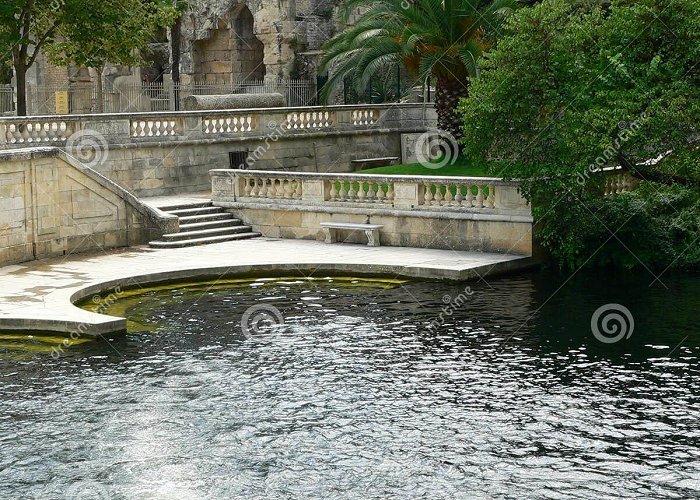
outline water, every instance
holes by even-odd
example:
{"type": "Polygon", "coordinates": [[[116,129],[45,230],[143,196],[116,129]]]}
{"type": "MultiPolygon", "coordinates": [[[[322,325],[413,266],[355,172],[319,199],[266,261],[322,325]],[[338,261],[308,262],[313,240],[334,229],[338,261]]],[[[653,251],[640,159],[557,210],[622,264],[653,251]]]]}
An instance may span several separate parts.
{"type": "Polygon", "coordinates": [[[55,339],[0,338],[0,498],[72,499],[76,498],[173,499],[244,498],[571,498],[691,498],[700,496],[700,279],[696,276],[663,276],[663,285],[649,276],[579,275],[570,280],[543,272],[466,284],[410,283],[356,283],[351,280],[234,282],[128,294],[110,308],[130,315],[132,333],[112,342],[77,343],[57,353],[55,339]],[[610,345],[591,335],[592,312],[607,303],[620,303],[630,309],[635,325],[631,337],[610,345]],[[241,317],[251,305],[276,306],[285,324],[241,331],[241,317]]]}

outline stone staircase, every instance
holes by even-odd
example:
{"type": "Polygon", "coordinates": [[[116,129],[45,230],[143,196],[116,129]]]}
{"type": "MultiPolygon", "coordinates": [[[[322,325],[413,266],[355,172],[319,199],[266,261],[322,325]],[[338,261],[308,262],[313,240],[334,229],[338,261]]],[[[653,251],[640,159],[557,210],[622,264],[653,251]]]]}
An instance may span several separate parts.
{"type": "Polygon", "coordinates": [[[161,211],[178,216],[180,233],[164,234],[161,240],[153,241],[148,244],[154,248],[177,248],[259,237],[261,233],[253,232],[251,226],[244,225],[240,219],[235,219],[233,215],[218,207],[213,206],[211,201],[185,203],[176,205],[159,207],[161,211]]]}

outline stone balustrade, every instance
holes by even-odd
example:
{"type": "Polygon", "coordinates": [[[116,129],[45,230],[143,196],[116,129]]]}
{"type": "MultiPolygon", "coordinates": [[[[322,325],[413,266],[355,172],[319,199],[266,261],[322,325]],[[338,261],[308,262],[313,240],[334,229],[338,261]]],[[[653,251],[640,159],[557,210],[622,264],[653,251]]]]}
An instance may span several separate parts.
{"type": "Polygon", "coordinates": [[[385,176],[361,174],[319,174],[315,173],[217,169],[211,171],[213,196],[214,201],[250,203],[297,204],[322,205],[328,207],[341,207],[391,208],[395,209],[464,212],[519,215],[530,215],[530,209],[526,200],[518,193],[518,183],[497,178],[475,177],[406,176],[400,175],[385,176]]]}
{"type": "Polygon", "coordinates": [[[603,182],[603,193],[605,196],[634,191],[637,187],[640,181],[627,172],[621,172],[618,168],[614,171],[605,172],[605,178],[603,182]]]}
{"type": "Polygon", "coordinates": [[[350,172],[354,169],[354,161],[368,158],[401,157],[402,134],[420,134],[436,126],[436,113],[432,107],[414,103],[315,107],[299,107],[184,111],[180,112],[17,117],[0,118],[0,150],[42,146],[58,147],[90,164],[95,170],[139,196],[148,197],[207,190],[210,185],[209,169],[245,166],[261,170],[350,172]]]}
{"type": "MultiPolygon", "coordinates": [[[[380,239],[382,245],[404,246],[532,254],[532,215],[527,201],[519,194],[517,182],[507,182],[497,178],[417,176],[290,172],[251,170],[217,169],[210,171],[213,203],[228,210],[267,237],[322,239],[321,221],[381,224],[380,239]]],[[[342,235],[344,241],[359,242],[362,238],[351,233],[342,235]]]]}
{"type": "Polygon", "coordinates": [[[131,142],[156,141],[179,139],[209,139],[213,136],[255,136],[266,135],[278,128],[284,133],[303,134],[312,132],[360,130],[371,128],[399,129],[418,125],[423,120],[421,104],[378,104],[366,105],[291,108],[270,108],[223,110],[212,110],[154,113],[11,117],[0,119],[0,147],[8,148],[39,144],[57,146],[65,145],[76,132],[89,130],[104,137],[109,144],[123,144],[131,142]]]}

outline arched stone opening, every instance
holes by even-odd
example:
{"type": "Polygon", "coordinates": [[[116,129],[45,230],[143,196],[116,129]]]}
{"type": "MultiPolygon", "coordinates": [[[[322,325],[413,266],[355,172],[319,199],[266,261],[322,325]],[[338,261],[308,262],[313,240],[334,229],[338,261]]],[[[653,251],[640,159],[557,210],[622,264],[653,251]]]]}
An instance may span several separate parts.
{"type": "Polygon", "coordinates": [[[226,25],[225,21],[219,21],[216,28],[211,30],[207,39],[194,41],[193,46],[194,74],[193,75],[195,81],[205,81],[209,83],[226,83],[230,82],[232,69],[231,58],[231,31],[226,25]]]}
{"type": "Polygon", "coordinates": [[[254,30],[254,18],[249,8],[245,5],[240,5],[231,12],[232,40],[232,74],[233,80],[238,81],[263,80],[266,73],[266,69],[263,61],[264,53],[264,45],[256,36],[254,30]]]}

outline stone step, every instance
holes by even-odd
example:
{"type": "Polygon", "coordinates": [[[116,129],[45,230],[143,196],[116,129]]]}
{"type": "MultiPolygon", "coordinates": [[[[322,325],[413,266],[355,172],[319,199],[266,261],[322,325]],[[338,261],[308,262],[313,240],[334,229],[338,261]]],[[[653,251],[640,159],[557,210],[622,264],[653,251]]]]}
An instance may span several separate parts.
{"type": "Polygon", "coordinates": [[[156,248],[178,248],[215,243],[260,237],[262,233],[252,232],[247,232],[245,233],[241,233],[217,236],[212,236],[194,239],[173,241],[154,241],[149,243],[149,246],[156,248]]]}
{"type": "Polygon", "coordinates": [[[179,219],[180,224],[185,224],[198,223],[212,221],[230,220],[234,218],[232,213],[225,212],[220,213],[216,213],[203,215],[196,215],[181,217],[179,219]]]}
{"type": "Polygon", "coordinates": [[[240,219],[225,219],[223,220],[217,220],[206,222],[199,222],[184,224],[179,224],[180,232],[189,231],[195,231],[205,229],[210,229],[224,227],[229,227],[243,224],[240,219]]]}
{"type": "Polygon", "coordinates": [[[221,213],[225,211],[219,207],[210,206],[208,207],[186,208],[185,209],[169,210],[167,213],[181,217],[196,215],[204,215],[208,214],[221,213]]]}
{"type": "Polygon", "coordinates": [[[243,233],[252,231],[252,227],[243,225],[232,225],[227,227],[190,231],[182,231],[178,233],[164,234],[163,239],[167,241],[173,241],[191,239],[196,239],[202,237],[223,235],[226,234],[232,234],[243,233]]]}
{"type": "Polygon", "coordinates": [[[186,209],[193,208],[201,208],[213,206],[211,200],[205,200],[200,202],[188,202],[170,205],[158,206],[157,208],[162,211],[167,212],[174,210],[186,209]]]}

